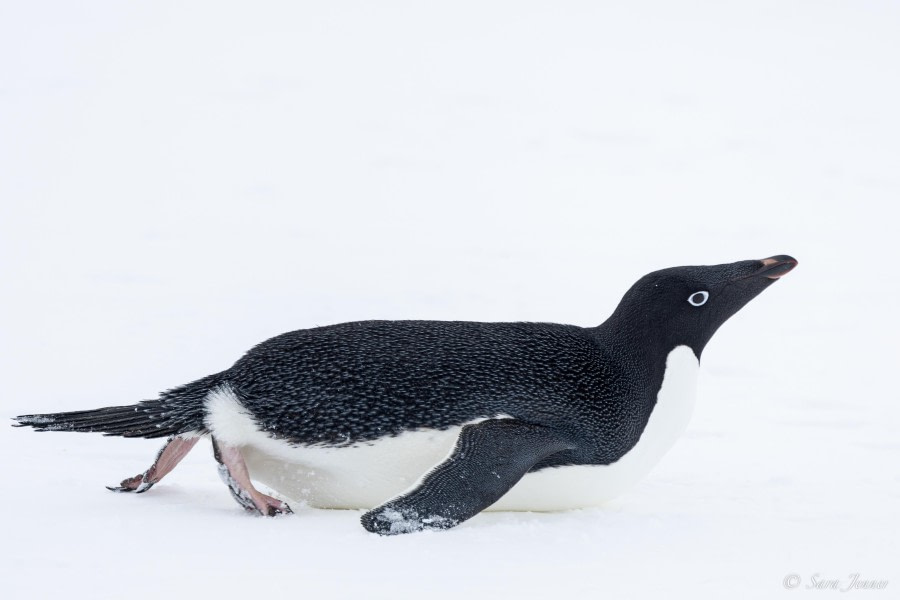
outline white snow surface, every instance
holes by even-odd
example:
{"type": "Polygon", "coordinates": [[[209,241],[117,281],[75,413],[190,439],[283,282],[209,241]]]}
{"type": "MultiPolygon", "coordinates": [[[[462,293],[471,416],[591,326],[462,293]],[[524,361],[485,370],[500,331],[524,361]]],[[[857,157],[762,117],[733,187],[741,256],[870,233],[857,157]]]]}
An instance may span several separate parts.
{"type": "Polygon", "coordinates": [[[722,327],[703,353],[696,411],[685,435],[642,483],[602,508],[563,513],[484,513],[448,532],[382,538],[361,529],[358,511],[298,510],[294,516],[264,520],[243,514],[219,479],[206,440],[164,481],[145,494],[112,494],[103,488],[147,468],[160,442],[2,427],[0,594],[5,598],[718,598],[821,597],[829,592],[806,589],[812,578],[849,580],[850,573],[890,582],[885,590],[852,592],[874,598],[900,598],[900,432],[897,204],[900,194],[900,4],[888,0],[712,2],[498,2],[4,2],[0,8],[0,366],[3,416],[128,404],[227,367],[255,343],[287,330],[366,318],[554,321],[590,326],[603,321],[635,278],[657,268],[792,254],[801,264],[722,327]],[[786,592],[783,581],[796,573],[801,588],[786,592]]]}

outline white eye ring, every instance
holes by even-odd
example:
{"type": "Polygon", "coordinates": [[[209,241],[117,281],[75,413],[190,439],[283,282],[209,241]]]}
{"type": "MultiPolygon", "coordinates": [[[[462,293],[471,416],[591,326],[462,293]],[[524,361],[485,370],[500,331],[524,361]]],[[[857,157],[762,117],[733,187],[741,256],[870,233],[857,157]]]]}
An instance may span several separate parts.
{"type": "Polygon", "coordinates": [[[707,291],[698,291],[689,296],[688,301],[691,305],[696,306],[702,306],[708,300],[709,294],[707,291]]]}

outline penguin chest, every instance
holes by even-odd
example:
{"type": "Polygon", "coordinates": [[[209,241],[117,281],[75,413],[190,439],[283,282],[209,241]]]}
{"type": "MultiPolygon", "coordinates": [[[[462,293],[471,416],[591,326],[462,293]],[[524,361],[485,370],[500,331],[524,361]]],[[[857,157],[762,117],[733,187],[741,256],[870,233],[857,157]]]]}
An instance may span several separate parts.
{"type": "MultiPolygon", "coordinates": [[[[428,471],[448,458],[454,448],[462,426],[439,430],[418,430],[343,448],[292,446],[257,431],[235,397],[220,393],[220,397],[210,398],[211,428],[216,436],[228,436],[228,442],[241,447],[252,477],[292,500],[323,508],[372,508],[413,488],[428,471]]],[[[694,404],[699,363],[690,348],[681,345],[669,354],[662,386],[658,394],[655,407],[636,445],[617,461],[608,465],[578,465],[549,468],[527,474],[488,510],[517,510],[550,511],[596,506],[622,493],[647,474],[671,447],[687,426],[694,404]]]]}

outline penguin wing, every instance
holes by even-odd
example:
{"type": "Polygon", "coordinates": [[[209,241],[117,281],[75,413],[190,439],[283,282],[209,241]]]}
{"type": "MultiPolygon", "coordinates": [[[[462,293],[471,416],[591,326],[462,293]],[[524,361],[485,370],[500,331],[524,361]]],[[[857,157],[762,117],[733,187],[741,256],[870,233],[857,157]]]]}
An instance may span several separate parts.
{"type": "Polygon", "coordinates": [[[429,472],[414,489],[364,514],[360,520],[367,530],[384,535],[392,535],[430,529],[447,529],[467,520],[495,502],[509,490],[536,464],[554,454],[575,448],[575,444],[553,429],[527,423],[514,419],[493,419],[464,427],[449,458],[429,472]]]}

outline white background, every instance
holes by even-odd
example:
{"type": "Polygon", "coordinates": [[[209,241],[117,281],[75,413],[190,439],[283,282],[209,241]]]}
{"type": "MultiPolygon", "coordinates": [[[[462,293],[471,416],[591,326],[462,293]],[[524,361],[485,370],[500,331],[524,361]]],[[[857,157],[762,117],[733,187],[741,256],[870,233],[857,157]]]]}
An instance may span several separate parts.
{"type": "Polygon", "coordinates": [[[801,265],[725,325],[704,352],[698,407],[688,433],[643,483],[604,508],[555,514],[482,514],[453,531],[386,539],[365,533],[353,511],[302,511],[293,517],[267,520],[245,516],[218,480],[206,441],[165,482],[146,495],[114,495],[102,488],[147,467],[159,442],[0,428],[2,544],[0,582],[6,598],[323,597],[816,597],[830,592],[805,589],[811,579],[887,578],[889,587],[866,597],[896,597],[900,588],[898,345],[897,202],[900,197],[900,4],[891,1],[617,2],[479,2],[12,2],[0,3],[0,369],[3,416],[128,404],[226,367],[256,342],[291,329],[367,318],[534,320],[597,325],[637,277],[656,268],[793,254],[801,265]],[[781,581],[792,572],[803,577],[800,589],[785,591],[781,581]]]}

